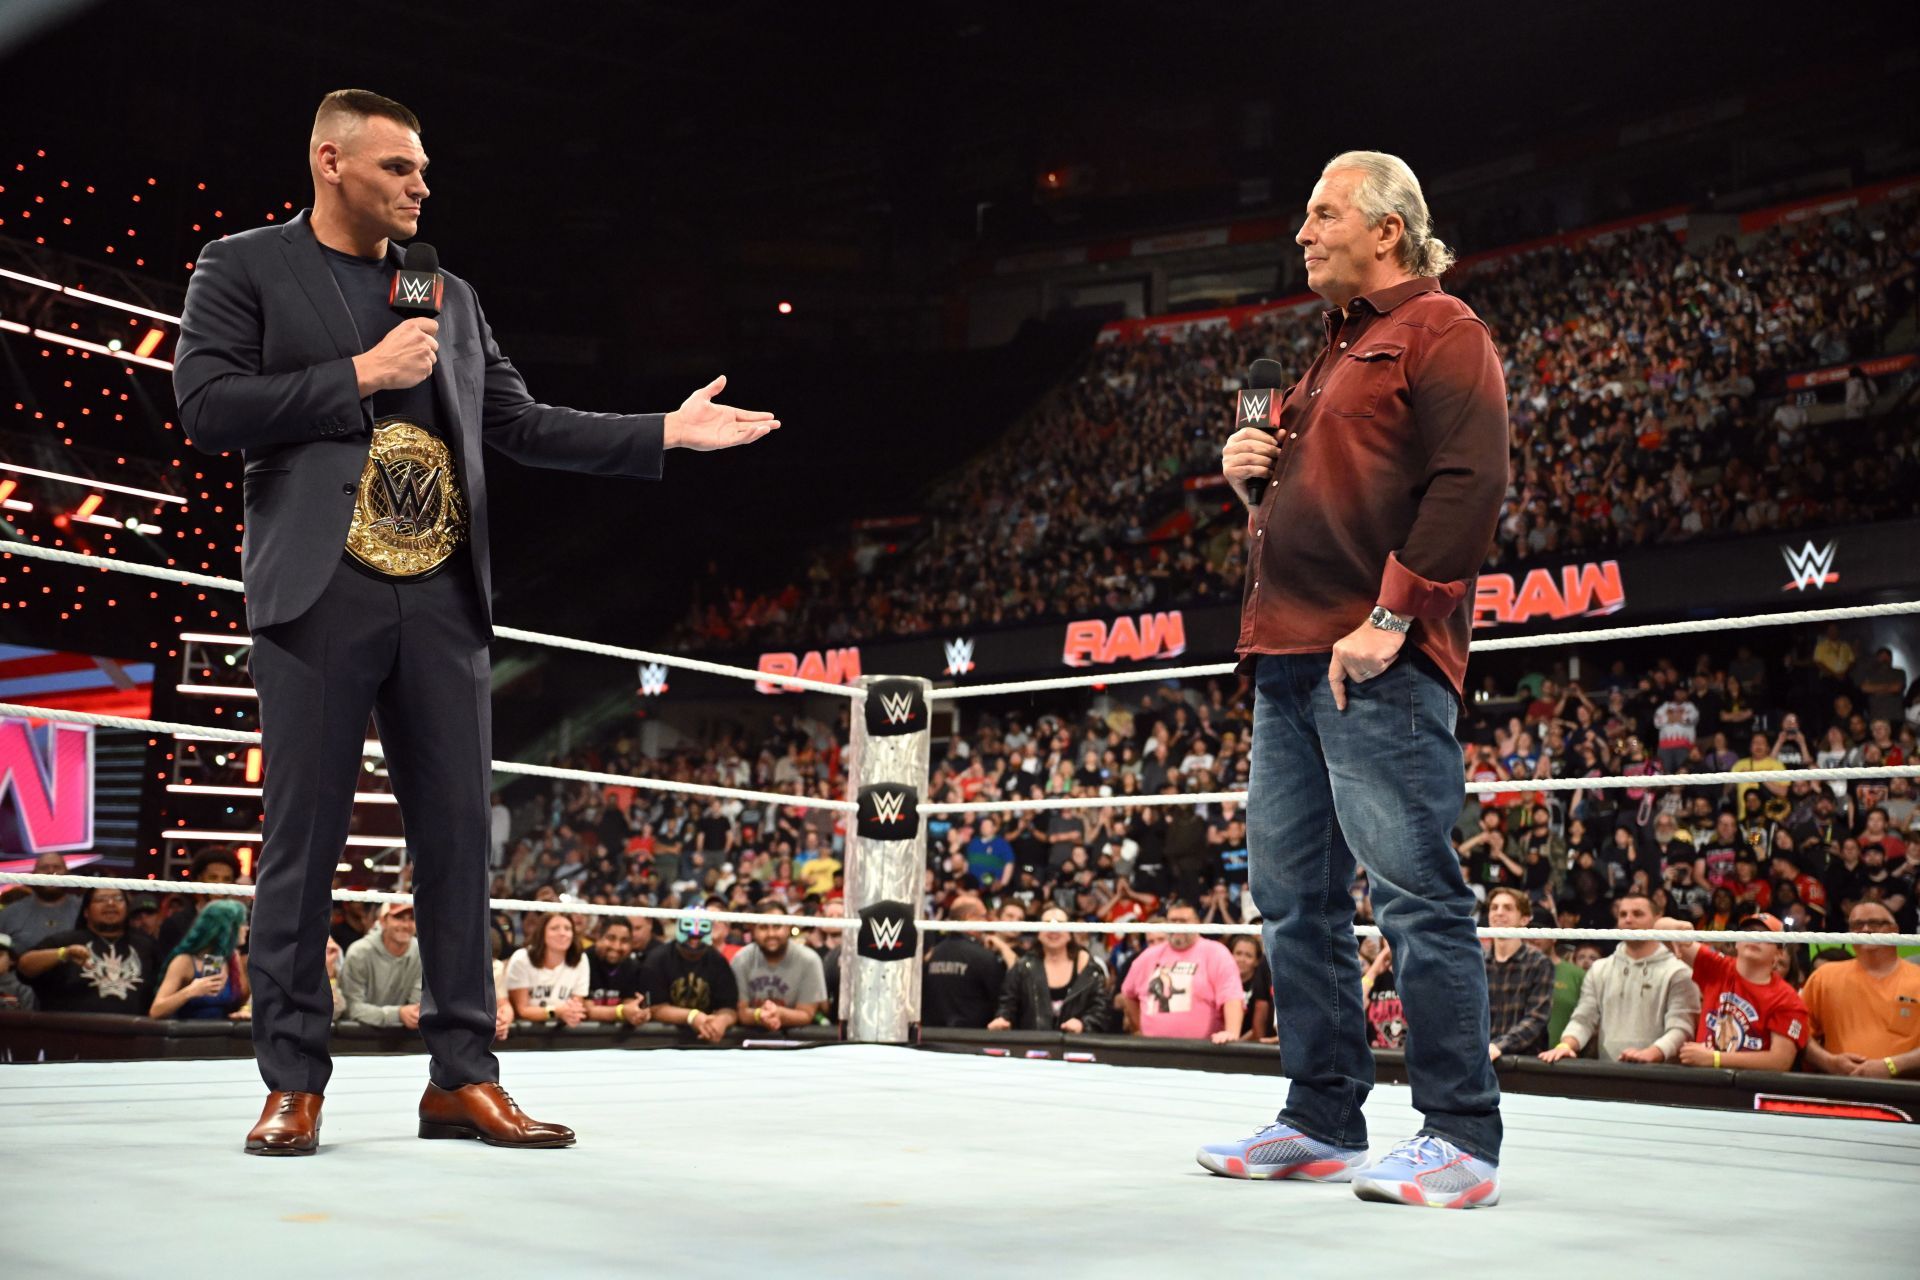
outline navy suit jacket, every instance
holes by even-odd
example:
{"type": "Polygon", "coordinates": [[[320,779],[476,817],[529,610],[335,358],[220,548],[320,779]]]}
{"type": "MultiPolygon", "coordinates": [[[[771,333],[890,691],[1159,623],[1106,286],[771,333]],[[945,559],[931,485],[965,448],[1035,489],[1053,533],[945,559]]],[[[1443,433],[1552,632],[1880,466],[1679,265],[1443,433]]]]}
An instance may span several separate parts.
{"type": "MultiPolygon", "coordinates": [[[[351,357],[366,351],[310,225],[308,209],[286,224],[258,227],[205,245],[189,283],[176,350],[174,384],[184,433],[192,445],[208,453],[241,452],[245,458],[243,564],[249,625],[256,630],[297,618],[317,601],[341,560],[373,428],[371,400],[360,398],[351,357]]],[[[491,625],[491,578],[483,444],[530,465],[655,480],[662,474],[665,416],[591,413],[537,403],[494,339],[472,286],[446,272],[438,335],[439,357],[431,377],[441,432],[453,450],[469,511],[471,559],[482,606],[491,625]]],[[[398,264],[403,251],[390,243],[389,256],[398,264]]]]}

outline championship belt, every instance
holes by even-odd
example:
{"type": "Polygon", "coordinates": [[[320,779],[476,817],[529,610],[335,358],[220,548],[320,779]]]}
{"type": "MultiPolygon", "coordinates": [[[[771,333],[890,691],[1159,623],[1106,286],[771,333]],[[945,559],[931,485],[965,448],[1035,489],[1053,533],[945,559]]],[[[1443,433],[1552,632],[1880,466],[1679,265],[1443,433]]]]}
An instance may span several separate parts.
{"type": "Polygon", "coordinates": [[[393,581],[426,578],[443,566],[467,537],[467,516],[450,450],[442,439],[408,419],[391,417],[376,421],[368,460],[360,478],[345,550],[356,562],[393,581]]]}

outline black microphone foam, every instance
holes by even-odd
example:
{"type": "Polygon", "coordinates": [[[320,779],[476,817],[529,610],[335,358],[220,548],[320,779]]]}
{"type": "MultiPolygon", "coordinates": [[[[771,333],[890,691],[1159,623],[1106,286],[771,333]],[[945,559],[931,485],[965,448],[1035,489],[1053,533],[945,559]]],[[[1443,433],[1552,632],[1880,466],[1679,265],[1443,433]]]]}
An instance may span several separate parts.
{"type": "Polygon", "coordinates": [[[1279,361],[1269,358],[1262,358],[1254,360],[1249,368],[1249,383],[1255,389],[1279,389],[1284,383],[1285,369],[1279,361]]]}
{"type": "Polygon", "coordinates": [[[439,264],[437,252],[431,244],[416,241],[406,248],[404,258],[404,266],[406,270],[424,272],[439,272],[439,264]]]}

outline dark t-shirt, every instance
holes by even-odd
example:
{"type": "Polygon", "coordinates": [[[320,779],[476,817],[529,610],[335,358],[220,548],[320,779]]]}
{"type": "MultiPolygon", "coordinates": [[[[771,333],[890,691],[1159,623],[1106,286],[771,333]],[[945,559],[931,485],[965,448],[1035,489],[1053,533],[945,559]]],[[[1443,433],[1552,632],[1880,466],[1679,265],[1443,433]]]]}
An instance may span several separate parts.
{"type": "Polygon", "coordinates": [[[644,987],[650,1003],[656,1006],[666,1004],[707,1013],[734,1007],[738,1002],[738,987],[731,967],[717,949],[707,946],[696,959],[688,960],[677,945],[665,945],[648,958],[643,969],[644,987]]]}
{"type": "Polygon", "coordinates": [[[94,952],[95,960],[86,966],[67,960],[30,981],[43,1012],[116,1014],[147,1017],[161,976],[160,956],[152,939],[131,929],[119,939],[109,940],[84,928],[53,935],[39,942],[35,949],[82,945],[94,952]]]}
{"type": "MultiPolygon", "coordinates": [[[[320,246],[344,301],[345,300],[364,350],[370,350],[403,321],[403,317],[392,309],[389,302],[395,270],[389,259],[365,259],[320,246]]],[[[375,418],[402,416],[439,434],[431,377],[408,389],[376,391],[372,398],[375,418]]]]}
{"type": "Polygon", "coordinates": [[[588,1003],[613,1006],[632,999],[644,990],[645,983],[641,956],[631,953],[616,964],[611,965],[597,954],[589,952],[590,987],[588,1003]]]}
{"type": "Polygon", "coordinates": [[[962,1027],[984,1029],[994,1016],[1006,973],[1006,967],[999,957],[981,944],[965,937],[948,937],[926,954],[921,1014],[924,1025],[936,1027],[962,1027]]]}

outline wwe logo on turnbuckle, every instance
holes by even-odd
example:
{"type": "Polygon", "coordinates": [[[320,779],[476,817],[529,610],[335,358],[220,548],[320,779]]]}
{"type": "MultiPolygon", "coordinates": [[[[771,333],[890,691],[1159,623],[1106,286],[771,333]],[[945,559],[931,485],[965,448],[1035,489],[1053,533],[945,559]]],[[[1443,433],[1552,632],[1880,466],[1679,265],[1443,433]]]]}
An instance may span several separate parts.
{"type": "Polygon", "coordinates": [[[871,945],[876,948],[894,950],[900,947],[906,922],[904,917],[883,920],[876,917],[870,920],[871,945]]]}
{"type": "Polygon", "coordinates": [[[902,820],[906,792],[876,792],[873,796],[874,820],[879,823],[888,824],[896,823],[902,820]]]}
{"type": "Polygon", "coordinates": [[[662,664],[648,663],[639,666],[639,691],[642,696],[653,697],[665,694],[669,688],[667,680],[668,668],[662,664]]]}
{"type": "Polygon", "coordinates": [[[1271,394],[1270,390],[1259,392],[1243,392],[1240,398],[1240,418],[1243,423],[1264,423],[1268,420],[1271,394]]]}
{"type": "Polygon", "coordinates": [[[426,469],[406,460],[393,465],[376,460],[375,469],[390,512],[375,523],[389,526],[401,533],[412,533],[432,524],[437,508],[438,486],[443,468],[426,469]]]}
{"type": "Polygon", "coordinates": [[[975,647],[974,640],[966,638],[957,638],[945,642],[944,647],[947,664],[945,668],[945,674],[956,677],[972,671],[975,665],[973,660],[975,647]]]}
{"type": "Polygon", "coordinates": [[[1838,581],[1838,574],[1832,571],[1838,545],[1836,540],[1819,549],[1809,540],[1802,548],[1782,547],[1781,551],[1792,580],[1783,586],[1783,590],[1803,591],[1809,588],[1823,590],[1826,584],[1838,581]]]}
{"type": "Polygon", "coordinates": [[[914,707],[914,700],[911,692],[894,695],[881,695],[880,699],[886,720],[889,724],[905,724],[911,719],[914,707]]]}

